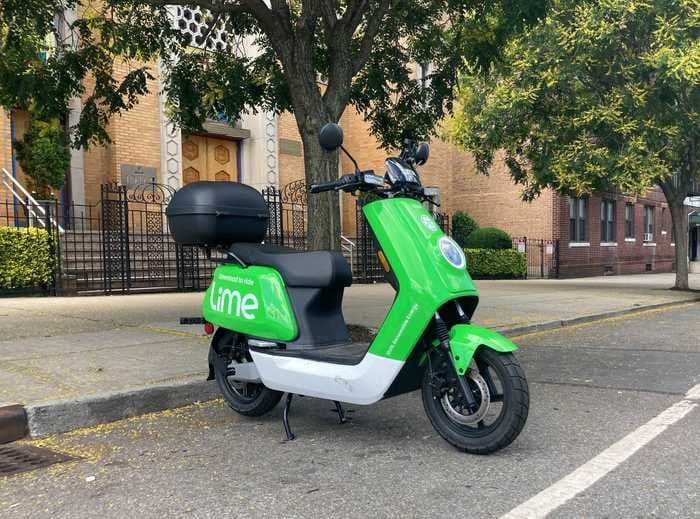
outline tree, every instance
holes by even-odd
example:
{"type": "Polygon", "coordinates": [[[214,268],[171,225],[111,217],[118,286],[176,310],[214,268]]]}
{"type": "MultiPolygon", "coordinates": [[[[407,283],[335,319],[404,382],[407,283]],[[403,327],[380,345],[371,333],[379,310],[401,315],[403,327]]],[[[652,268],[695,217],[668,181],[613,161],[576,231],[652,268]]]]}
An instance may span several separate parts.
{"type": "Polygon", "coordinates": [[[466,245],[468,236],[479,227],[478,223],[469,215],[465,212],[461,211],[454,212],[452,219],[452,236],[459,245],[464,248],[466,245]]]}
{"type": "Polygon", "coordinates": [[[66,171],[70,168],[70,152],[67,138],[60,121],[55,118],[48,121],[41,121],[32,116],[26,131],[22,139],[14,141],[18,161],[23,171],[30,181],[30,189],[36,192],[41,199],[47,199],[52,195],[51,188],[58,189],[63,185],[66,171]]]}
{"type": "MultiPolygon", "coordinates": [[[[105,125],[110,117],[132,107],[139,96],[145,94],[153,60],[162,59],[168,71],[166,88],[172,117],[186,131],[198,130],[208,116],[234,121],[241,113],[261,109],[293,111],[303,144],[307,184],[337,178],[339,156],[322,151],[317,140],[320,127],[326,122],[337,122],[348,105],[352,105],[370,121],[371,131],[387,147],[397,147],[404,137],[426,138],[450,107],[458,69],[464,59],[485,66],[498,57],[506,37],[541,16],[546,0],[527,2],[464,0],[270,0],[269,5],[263,0],[100,0],[2,0],[0,7],[0,104],[6,107],[22,106],[29,98],[53,113],[64,111],[71,96],[83,93],[86,76],[94,79],[95,87],[88,95],[73,141],[81,145],[108,140],[105,125]],[[206,13],[207,29],[192,42],[183,33],[172,28],[166,5],[198,6],[206,13]],[[220,31],[256,50],[249,55],[229,50],[217,53],[210,43],[213,31],[220,31]],[[57,27],[53,18],[68,8],[88,9],[88,15],[70,23],[65,17],[57,27]],[[45,34],[55,34],[56,46],[45,61],[38,60],[45,34]],[[430,63],[429,73],[422,83],[414,81],[411,63],[430,63]],[[118,61],[128,62],[130,71],[124,79],[116,81],[109,70],[118,61]],[[203,52],[192,52],[191,44],[201,47],[203,52]]],[[[311,248],[337,248],[340,227],[339,200],[334,193],[309,197],[309,241],[311,248]]]]}
{"type": "Polygon", "coordinates": [[[545,21],[514,38],[505,51],[502,63],[481,77],[472,66],[460,84],[460,107],[450,129],[452,139],[474,152],[478,169],[486,173],[496,156],[503,156],[514,180],[524,186],[523,198],[532,199],[548,186],[568,195],[615,189],[631,194],[643,194],[658,184],[664,192],[672,215],[677,270],[675,288],[688,289],[686,216],[683,212],[683,201],[699,173],[700,145],[700,6],[697,0],[614,0],[590,1],[556,0],[545,21]]]}

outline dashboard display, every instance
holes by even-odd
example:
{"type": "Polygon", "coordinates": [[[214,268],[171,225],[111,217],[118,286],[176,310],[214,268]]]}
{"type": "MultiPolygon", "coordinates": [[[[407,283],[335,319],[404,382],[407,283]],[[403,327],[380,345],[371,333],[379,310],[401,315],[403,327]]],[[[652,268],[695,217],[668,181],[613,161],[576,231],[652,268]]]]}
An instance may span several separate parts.
{"type": "Polygon", "coordinates": [[[403,183],[420,184],[420,182],[416,173],[407,163],[400,159],[394,158],[386,159],[387,175],[391,184],[403,183]]]}

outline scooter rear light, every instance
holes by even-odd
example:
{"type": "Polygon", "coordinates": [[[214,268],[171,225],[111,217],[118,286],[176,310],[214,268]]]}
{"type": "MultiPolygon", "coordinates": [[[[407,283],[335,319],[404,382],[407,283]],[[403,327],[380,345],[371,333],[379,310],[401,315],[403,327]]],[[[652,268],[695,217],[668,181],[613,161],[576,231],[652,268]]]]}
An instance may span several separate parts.
{"type": "Polygon", "coordinates": [[[205,322],[203,328],[204,326],[204,330],[205,334],[210,335],[214,333],[214,326],[212,323],[206,322],[205,322]]]}

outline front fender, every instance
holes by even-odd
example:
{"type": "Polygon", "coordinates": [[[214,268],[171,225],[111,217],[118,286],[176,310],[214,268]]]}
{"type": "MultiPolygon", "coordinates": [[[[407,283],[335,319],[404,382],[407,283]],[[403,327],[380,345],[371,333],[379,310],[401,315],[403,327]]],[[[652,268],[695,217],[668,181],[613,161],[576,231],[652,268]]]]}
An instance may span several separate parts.
{"type": "Polygon", "coordinates": [[[505,337],[491,330],[478,326],[470,324],[459,324],[452,327],[450,331],[450,346],[455,365],[459,374],[464,376],[475,352],[481,345],[492,349],[498,352],[512,352],[519,349],[514,343],[505,337]]]}

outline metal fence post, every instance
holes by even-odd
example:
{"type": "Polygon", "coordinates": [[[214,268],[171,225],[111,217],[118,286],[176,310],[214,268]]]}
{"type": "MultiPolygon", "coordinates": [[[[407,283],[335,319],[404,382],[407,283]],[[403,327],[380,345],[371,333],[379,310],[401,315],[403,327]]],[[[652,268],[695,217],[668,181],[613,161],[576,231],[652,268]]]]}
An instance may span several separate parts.
{"type": "Polygon", "coordinates": [[[543,239],[540,244],[540,277],[543,278],[545,277],[545,242],[543,239]]]}

